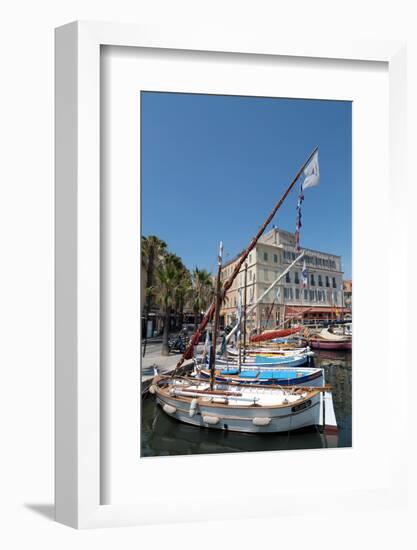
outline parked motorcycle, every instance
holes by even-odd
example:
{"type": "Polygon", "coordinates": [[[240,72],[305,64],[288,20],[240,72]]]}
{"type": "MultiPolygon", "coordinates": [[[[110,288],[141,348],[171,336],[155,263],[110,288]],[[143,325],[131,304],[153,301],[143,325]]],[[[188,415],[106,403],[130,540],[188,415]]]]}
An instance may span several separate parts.
{"type": "Polygon", "coordinates": [[[174,337],[170,338],[168,342],[169,352],[172,353],[172,352],[177,353],[184,353],[187,347],[188,343],[188,338],[181,334],[174,337]]]}

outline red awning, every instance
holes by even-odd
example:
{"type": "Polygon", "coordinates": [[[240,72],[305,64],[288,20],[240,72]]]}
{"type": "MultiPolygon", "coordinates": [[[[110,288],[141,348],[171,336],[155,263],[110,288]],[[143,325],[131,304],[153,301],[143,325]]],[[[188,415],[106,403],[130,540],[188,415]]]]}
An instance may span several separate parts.
{"type": "Polygon", "coordinates": [[[340,307],[334,308],[326,306],[320,307],[311,307],[287,306],[285,313],[285,317],[288,318],[294,317],[298,315],[304,314],[309,315],[313,314],[326,313],[334,314],[336,309],[339,312],[345,313],[350,312],[350,309],[345,307],[344,308],[340,307]]]}

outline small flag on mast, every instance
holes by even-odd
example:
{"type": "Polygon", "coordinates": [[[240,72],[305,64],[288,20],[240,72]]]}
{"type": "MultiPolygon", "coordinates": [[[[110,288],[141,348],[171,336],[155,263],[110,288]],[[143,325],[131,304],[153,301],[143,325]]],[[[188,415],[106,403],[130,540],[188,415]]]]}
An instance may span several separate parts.
{"type": "Polygon", "coordinates": [[[319,166],[318,155],[318,150],[317,150],[303,172],[304,176],[304,180],[302,184],[303,191],[304,190],[310,187],[317,186],[320,180],[319,166]]]}
{"type": "Polygon", "coordinates": [[[303,266],[301,274],[302,276],[302,284],[303,288],[306,288],[308,280],[307,270],[305,260],[303,262],[303,266]]]}
{"type": "Polygon", "coordinates": [[[297,202],[296,228],[295,239],[296,250],[300,251],[300,230],[302,226],[302,221],[301,207],[304,200],[304,190],[310,187],[317,186],[319,183],[320,177],[318,155],[318,149],[316,151],[302,173],[304,177],[301,181],[299,194],[297,202]]]}

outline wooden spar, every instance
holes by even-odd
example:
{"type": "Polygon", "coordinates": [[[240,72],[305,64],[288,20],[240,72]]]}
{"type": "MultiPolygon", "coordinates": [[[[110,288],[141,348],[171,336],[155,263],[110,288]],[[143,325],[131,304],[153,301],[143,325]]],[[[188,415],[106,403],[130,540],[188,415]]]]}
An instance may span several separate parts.
{"type": "Polygon", "coordinates": [[[222,255],[223,251],[223,243],[221,242],[219,247],[218,264],[218,270],[216,286],[215,307],[214,330],[213,329],[212,349],[210,371],[210,389],[213,390],[215,378],[215,362],[216,358],[217,336],[219,325],[219,318],[221,302],[222,302],[221,283],[222,255]]]}
{"type": "MultiPolygon", "coordinates": [[[[333,392],[333,387],[330,383],[320,387],[310,386],[298,386],[294,385],[288,386],[282,386],[278,384],[272,384],[267,386],[263,386],[259,384],[255,384],[247,383],[244,388],[254,388],[267,391],[270,389],[279,389],[285,392],[295,392],[297,393],[305,391],[306,392],[333,392]]],[[[228,380],[225,382],[228,386],[237,387],[235,386],[241,387],[241,383],[237,381],[233,380],[228,380]]],[[[166,380],[170,380],[172,376],[168,375],[160,375],[158,382],[163,384],[166,380]]],[[[185,377],[179,376],[178,379],[182,379],[185,381],[190,382],[190,379],[185,377]]],[[[189,385],[183,388],[184,391],[189,388],[191,392],[192,390],[189,385]]],[[[228,391],[226,390],[213,390],[213,392],[220,391],[228,391]]],[[[200,390],[203,391],[211,391],[209,390],[200,390]]],[[[193,383],[198,382],[198,380],[193,382],[193,383]]]]}
{"type": "Polygon", "coordinates": [[[249,264],[245,263],[244,287],[244,321],[243,334],[244,332],[243,339],[244,337],[243,344],[243,362],[245,362],[246,358],[246,342],[247,320],[247,275],[248,265],[249,264]]]}
{"type": "Polygon", "coordinates": [[[254,238],[253,238],[248,247],[244,252],[237,263],[229,279],[225,282],[223,291],[225,294],[232,284],[249,254],[255,246],[267,227],[295,184],[299,177],[318,149],[317,146],[299,170],[282,197],[274,207],[254,238]]]}
{"type": "MultiPolygon", "coordinates": [[[[318,149],[318,147],[316,147],[298,171],[288,187],[282,196],[274,207],[269,215],[238,261],[231,275],[226,281],[222,290],[222,295],[224,296],[231,286],[233,282],[247,258],[249,254],[253,249],[278,210],[281,206],[291,190],[318,149]]],[[[194,347],[198,343],[199,339],[207,324],[212,319],[215,309],[216,299],[213,301],[201,322],[188,347],[179,361],[176,366],[174,372],[182,365],[185,359],[191,359],[194,347]]]]}
{"type": "Polygon", "coordinates": [[[184,388],[180,390],[184,393],[188,392],[198,394],[206,395],[223,396],[242,396],[242,393],[238,392],[225,391],[219,390],[203,390],[196,389],[190,388],[184,388]]]}

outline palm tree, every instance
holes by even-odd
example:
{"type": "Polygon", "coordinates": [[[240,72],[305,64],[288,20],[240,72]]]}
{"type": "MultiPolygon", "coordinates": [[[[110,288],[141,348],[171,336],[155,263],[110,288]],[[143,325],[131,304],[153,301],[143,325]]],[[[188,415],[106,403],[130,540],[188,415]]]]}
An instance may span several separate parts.
{"type": "MultiPolygon", "coordinates": [[[[180,288],[183,275],[183,271],[178,261],[178,256],[171,254],[167,254],[159,265],[156,270],[156,284],[154,290],[155,300],[161,305],[164,316],[164,323],[162,343],[161,355],[169,355],[169,348],[168,344],[169,336],[171,313],[178,299],[178,289],[180,288]]],[[[183,266],[181,261],[182,268],[183,266]]]]}
{"type": "Polygon", "coordinates": [[[190,297],[193,289],[192,284],[191,275],[189,271],[185,268],[182,274],[179,286],[178,287],[176,295],[176,301],[175,308],[178,314],[178,326],[182,327],[184,323],[184,308],[190,297]]]}
{"type": "Polygon", "coordinates": [[[145,355],[146,347],[146,335],[148,319],[153,297],[152,290],[154,285],[155,271],[167,252],[167,244],[156,236],[151,235],[147,237],[142,236],[141,243],[141,261],[146,273],[146,296],[145,309],[145,336],[144,341],[143,356],[145,355]]]}
{"type": "Polygon", "coordinates": [[[173,253],[169,253],[169,260],[178,272],[178,284],[175,293],[175,298],[173,306],[173,311],[175,311],[176,315],[175,323],[177,328],[182,326],[183,322],[183,313],[186,300],[189,296],[192,289],[191,277],[190,273],[179,256],[173,253]]]}
{"type": "Polygon", "coordinates": [[[210,273],[205,269],[199,269],[196,267],[192,273],[192,286],[191,303],[194,314],[195,324],[195,331],[197,329],[200,318],[201,312],[207,308],[213,297],[214,288],[213,287],[213,281],[210,273]]]}

